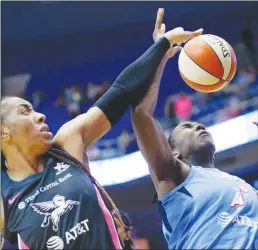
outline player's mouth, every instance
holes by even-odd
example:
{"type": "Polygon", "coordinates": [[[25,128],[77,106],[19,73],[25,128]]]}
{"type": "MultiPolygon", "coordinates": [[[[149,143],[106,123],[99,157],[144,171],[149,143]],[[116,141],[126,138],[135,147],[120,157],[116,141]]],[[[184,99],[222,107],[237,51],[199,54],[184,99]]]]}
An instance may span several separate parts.
{"type": "Polygon", "coordinates": [[[53,135],[51,134],[53,133],[49,132],[49,128],[47,124],[46,124],[40,129],[40,133],[41,133],[47,136],[51,137],[53,135]]]}
{"type": "Polygon", "coordinates": [[[198,137],[205,136],[210,136],[210,134],[206,131],[202,131],[198,136],[198,137]]]}

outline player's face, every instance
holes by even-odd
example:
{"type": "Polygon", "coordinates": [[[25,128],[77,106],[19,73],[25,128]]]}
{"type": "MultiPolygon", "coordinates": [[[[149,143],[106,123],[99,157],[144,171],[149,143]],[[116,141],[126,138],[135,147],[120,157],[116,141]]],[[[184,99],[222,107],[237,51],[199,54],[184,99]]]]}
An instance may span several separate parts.
{"type": "Polygon", "coordinates": [[[175,139],[175,147],[183,154],[181,155],[187,156],[191,155],[193,153],[207,152],[207,151],[214,155],[215,151],[215,147],[213,139],[211,135],[202,124],[197,123],[193,122],[185,122],[177,126],[173,132],[173,136],[175,139]]]}
{"type": "Polygon", "coordinates": [[[48,150],[51,145],[50,138],[51,140],[52,133],[49,132],[48,126],[44,123],[46,118],[43,114],[38,113],[34,111],[32,105],[24,99],[13,97],[5,100],[6,104],[7,113],[5,116],[4,128],[8,135],[8,144],[15,145],[21,150],[25,148],[31,153],[41,154],[48,150]]]}

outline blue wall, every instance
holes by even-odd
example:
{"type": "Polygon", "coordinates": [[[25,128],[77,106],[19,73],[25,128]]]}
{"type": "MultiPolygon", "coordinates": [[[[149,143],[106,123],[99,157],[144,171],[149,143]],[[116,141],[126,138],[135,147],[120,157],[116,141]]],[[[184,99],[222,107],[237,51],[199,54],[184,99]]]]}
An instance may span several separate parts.
{"type": "Polygon", "coordinates": [[[127,58],[128,63],[140,55],[152,42],[152,33],[157,7],[164,6],[166,10],[165,22],[168,28],[182,26],[188,29],[203,27],[206,33],[212,33],[223,37],[231,43],[237,39],[239,30],[249,23],[257,30],[258,17],[257,12],[258,2],[193,2],[141,2],[137,3],[107,2],[48,3],[34,2],[2,2],[2,74],[7,75],[18,73],[41,71],[47,68],[55,68],[88,62],[110,61],[114,59],[127,58]]]}

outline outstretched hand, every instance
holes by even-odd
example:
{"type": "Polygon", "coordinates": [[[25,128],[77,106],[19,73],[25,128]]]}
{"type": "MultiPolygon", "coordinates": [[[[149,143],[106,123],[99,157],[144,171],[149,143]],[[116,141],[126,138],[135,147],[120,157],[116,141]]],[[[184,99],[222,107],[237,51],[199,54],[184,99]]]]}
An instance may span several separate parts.
{"type": "MultiPolygon", "coordinates": [[[[153,35],[154,42],[156,42],[159,38],[164,37],[164,36],[166,32],[166,25],[163,23],[164,9],[160,8],[157,13],[157,16],[154,30],[153,35]]],[[[172,57],[183,48],[180,46],[174,46],[176,47],[171,47],[166,54],[164,58],[167,59],[171,58],[172,57]]]]}
{"type": "MultiPolygon", "coordinates": [[[[162,37],[166,37],[172,46],[175,45],[175,44],[179,46],[183,43],[187,42],[188,40],[192,38],[197,37],[203,33],[203,29],[199,29],[195,31],[185,31],[182,27],[178,27],[174,29],[167,32],[166,31],[166,27],[164,23],[163,22],[164,10],[163,8],[159,8],[157,15],[154,32],[153,33],[153,37],[154,41],[156,41],[162,37]]],[[[176,52],[180,50],[181,49],[177,47],[176,52]]]]}

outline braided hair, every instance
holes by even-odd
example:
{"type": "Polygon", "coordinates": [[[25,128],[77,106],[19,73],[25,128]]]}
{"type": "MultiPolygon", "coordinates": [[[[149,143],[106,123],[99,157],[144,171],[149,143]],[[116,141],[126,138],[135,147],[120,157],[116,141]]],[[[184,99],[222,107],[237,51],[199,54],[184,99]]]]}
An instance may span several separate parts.
{"type": "MultiPolygon", "coordinates": [[[[120,210],[119,212],[123,223],[125,227],[125,232],[128,233],[132,231],[133,227],[132,228],[132,223],[128,215],[122,211],[120,210]]],[[[134,249],[134,245],[131,237],[131,233],[130,235],[129,233],[128,238],[127,238],[123,240],[123,249],[126,250],[132,250],[134,249]]]]}

